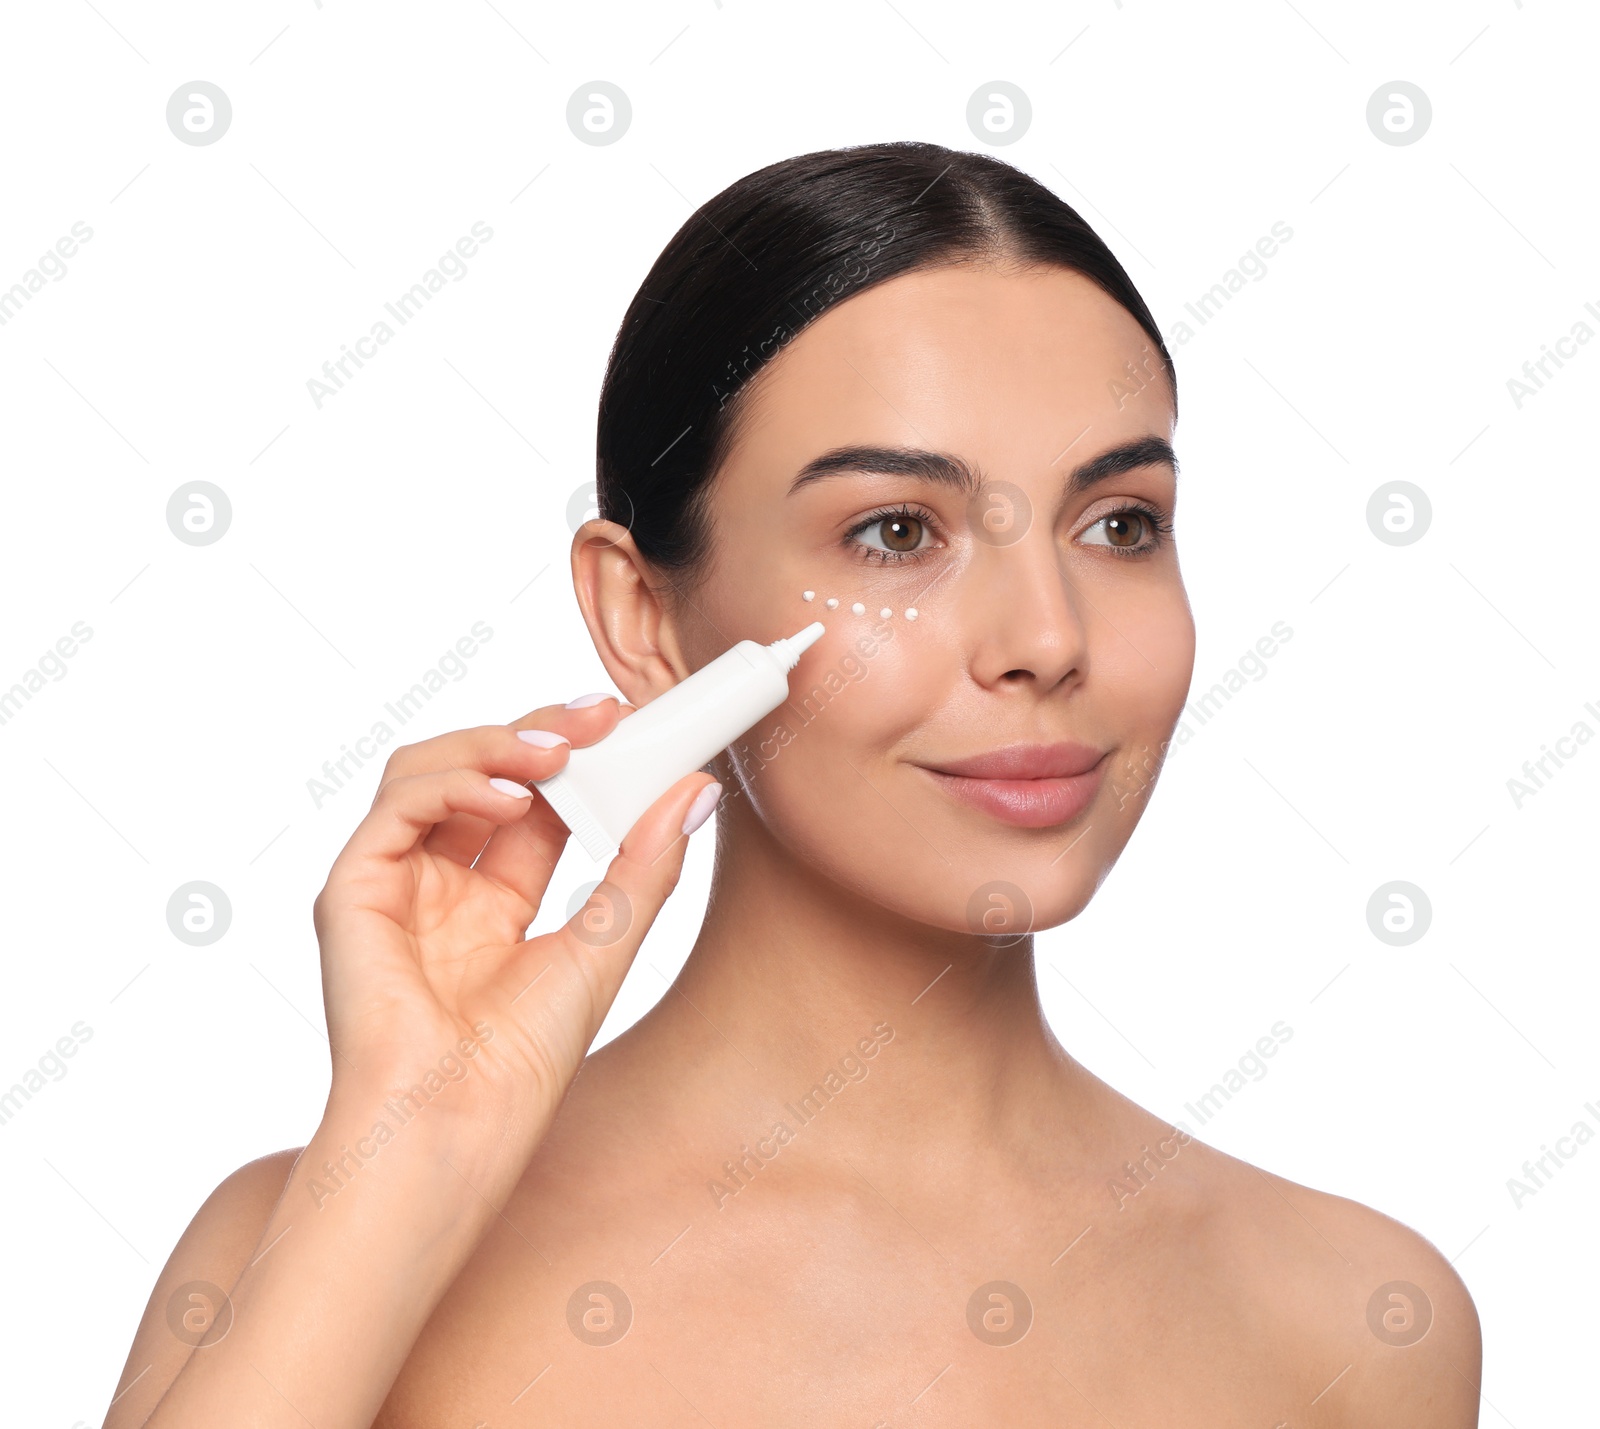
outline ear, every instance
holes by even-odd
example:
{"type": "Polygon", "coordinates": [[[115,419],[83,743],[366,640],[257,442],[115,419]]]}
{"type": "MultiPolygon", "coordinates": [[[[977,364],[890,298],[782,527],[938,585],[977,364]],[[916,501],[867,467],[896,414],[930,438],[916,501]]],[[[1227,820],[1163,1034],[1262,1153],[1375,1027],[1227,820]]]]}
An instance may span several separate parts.
{"type": "Polygon", "coordinates": [[[616,522],[594,519],[577,528],[570,555],[574,587],[580,609],[598,654],[613,682],[628,703],[639,707],[678,683],[689,674],[668,613],[653,582],[653,571],[638,550],[630,531],[616,522]]]}

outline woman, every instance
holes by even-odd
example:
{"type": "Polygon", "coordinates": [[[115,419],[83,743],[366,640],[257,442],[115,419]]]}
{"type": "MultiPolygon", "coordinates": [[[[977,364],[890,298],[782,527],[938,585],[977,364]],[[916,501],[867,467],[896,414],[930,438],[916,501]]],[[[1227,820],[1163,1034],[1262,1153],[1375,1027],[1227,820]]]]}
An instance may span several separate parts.
{"type": "Polygon", "coordinates": [[[1481,1341],[1470,1296],[1427,1241],[1371,1209],[1288,1182],[1215,1151],[1129,1102],[1070,1058],[1042,1017],[1029,934],[1080,913],[1133,833],[1188,691],[1195,636],[1173,542],[1175,383],[1158,327],[1118,262],[1079,217],[1038,183],[995,159],[908,142],[814,153],[753,173],[707,203],[668,244],[625,316],[601,392],[599,509],[572,544],[574,587],[596,649],[619,690],[401,748],[315,904],[334,1066],[327,1111],[307,1145],[247,1164],[217,1187],[171,1254],[135,1340],[107,1429],[217,1425],[806,1424],[1475,1425],[1481,1341]],[[530,785],[737,640],[786,637],[815,618],[827,627],[790,678],[791,699],[714,762],[673,786],[631,830],[588,907],[559,931],[524,942],[566,833],[530,785]],[[717,854],[709,912],[677,982],[645,1018],[593,1055],[585,1055],[698,827],[716,808],[717,854]]]}

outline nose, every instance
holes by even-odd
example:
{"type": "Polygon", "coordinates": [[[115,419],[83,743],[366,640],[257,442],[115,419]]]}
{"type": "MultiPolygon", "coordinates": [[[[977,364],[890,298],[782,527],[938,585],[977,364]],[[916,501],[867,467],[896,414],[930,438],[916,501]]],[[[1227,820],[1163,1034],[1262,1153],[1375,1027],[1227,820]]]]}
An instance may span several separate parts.
{"type": "Polygon", "coordinates": [[[963,580],[960,595],[970,639],[970,670],[975,681],[986,688],[1030,688],[1043,695],[1084,676],[1088,667],[1085,620],[1079,606],[1087,600],[1069,581],[1063,555],[1050,531],[1035,529],[1013,544],[1004,546],[979,545],[963,580]]]}

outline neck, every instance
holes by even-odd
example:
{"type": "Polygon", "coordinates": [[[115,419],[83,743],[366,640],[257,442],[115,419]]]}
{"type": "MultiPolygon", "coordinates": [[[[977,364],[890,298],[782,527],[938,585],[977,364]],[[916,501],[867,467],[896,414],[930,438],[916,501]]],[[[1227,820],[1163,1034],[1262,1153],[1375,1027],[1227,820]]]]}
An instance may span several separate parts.
{"type": "Polygon", "coordinates": [[[719,820],[716,864],[707,917],[674,987],[639,1027],[648,1064],[668,1063],[676,1105],[704,1106],[733,1143],[769,1133],[780,1120],[834,1162],[859,1155],[880,1166],[886,1157],[972,1168],[973,1179],[991,1172],[996,1157],[1035,1155],[1042,1138],[1052,1138],[1065,1156],[1087,1136],[1098,1082],[1067,1055],[1048,1028],[1037,994],[1032,938],[1004,947],[989,939],[929,927],[872,904],[816,873],[774,842],[758,819],[735,807],[719,820]],[[814,1122],[828,1132],[800,1131],[814,1122]]]}

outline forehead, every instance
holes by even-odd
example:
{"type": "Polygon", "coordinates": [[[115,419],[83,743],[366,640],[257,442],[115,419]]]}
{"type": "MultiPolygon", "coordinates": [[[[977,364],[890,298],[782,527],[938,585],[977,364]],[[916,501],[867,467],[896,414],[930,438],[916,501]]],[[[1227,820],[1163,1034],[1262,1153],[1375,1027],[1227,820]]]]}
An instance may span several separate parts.
{"type": "Polygon", "coordinates": [[[1074,461],[1131,436],[1172,434],[1172,412],[1159,352],[1135,318],[1087,277],[1059,267],[1009,270],[961,265],[905,273],[837,304],[793,338],[753,380],[727,470],[796,468],[821,451],[852,443],[913,444],[966,455],[993,477],[1017,478],[1048,468],[1070,443],[1074,461]]]}

